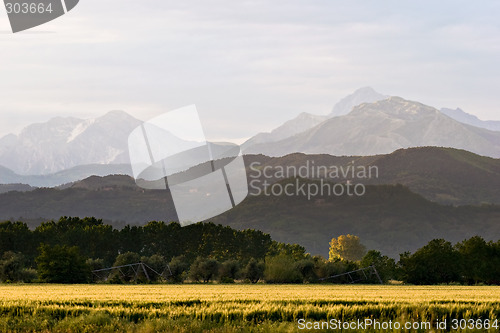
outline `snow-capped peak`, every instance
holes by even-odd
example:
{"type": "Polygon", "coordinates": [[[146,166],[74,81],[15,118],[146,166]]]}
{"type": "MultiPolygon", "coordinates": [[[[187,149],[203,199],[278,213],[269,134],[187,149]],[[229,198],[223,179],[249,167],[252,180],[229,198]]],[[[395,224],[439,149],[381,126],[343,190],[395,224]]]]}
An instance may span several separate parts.
{"type": "Polygon", "coordinates": [[[52,173],[80,165],[95,164],[129,163],[128,154],[128,134],[143,122],[122,111],[112,111],[103,116],[91,119],[81,119],[70,117],[56,117],[44,123],[32,124],[23,129],[19,135],[12,135],[0,139],[0,164],[20,174],[38,175],[52,173]]]}

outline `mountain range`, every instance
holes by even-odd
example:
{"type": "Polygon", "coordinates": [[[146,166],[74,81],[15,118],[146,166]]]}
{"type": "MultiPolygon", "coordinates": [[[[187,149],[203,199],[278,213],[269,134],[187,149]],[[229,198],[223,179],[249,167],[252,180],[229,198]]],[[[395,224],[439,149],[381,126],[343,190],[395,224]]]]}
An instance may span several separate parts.
{"type": "Polygon", "coordinates": [[[435,108],[398,97],[391,97],[372,103],[366,103],[356,106],[347,115],[330,118],[312,128],[279,141],[254,144],[245,146],[245,154],[262,154],[270,156],[282,156],[296,152],[312,154],[351,155],[367,155],[386,154],[402,148],[429,146],[449,147],[467,150],[485,156],[500,157],[500,133],[476,127],[459,122],[445,115],[435,108]]]}
{"type": "MultiPolygon", "coordinates": [[[[30,190],[37,187],[56,187],[66,185],[86,178],[94,175],[98,176],[115,175],[132,175],[131,165],[128,163],[126,164],[97,164],[81,165],[53,173],[42,175],[20,175],[7,168],[0,166],[0,184],[8,185],[11,184],[20,184],[29,185],[30,187],[23,186],[15,188],[18,190],[30,190]]],[[[4,190],[12,187],[3,186],[4,190]]]]}
{"type": "Polygon", "coordinates": [[[315,115],[310,113],[304,112],[268,133],[259,133],[245,142],[242,146],[243,150],[253,145],[277,141],[288,138],[305,131],[318,125],[332,117],[345,115],[351,111],[353,107],[363,103],[375,102],[389,97],[376,92],[372,87],[364,87],[357,90],[353,93],[340,100],[333,108],[333,109],[329,115],[315,115]]]}
{"type": "MultiPolygon", "coordinates": [[[[291,172],[284,175],[273,173],[271,177],[266,177],[257,169],[280,170],[297,170],[308,167],[305,177],[319,179],[312,169],[322,166],[329,168],[335,167],[347,169],[354,167],[376,167],[377,175],[369,179],[362,179],[362,183],[371,185],[392,184],[402,184],[431,201],[449,205],[500,204],[500,160],[482,156],[462,150],[434,147],[418,147],[420,148],[401,149],[389,154],[366,156],[334,156],[325,154],[311,155],[296,153],[280,157],[270,157],[263,155],[244,155],[249,180],[257,180],[261,185],[265,180],[272,184],[295,175],[291,172]]],[[[60,189],[69,188],[90,176],[123,175],[131,176],[132,172],[129,164],[118,164],[114,165],[95,165],[79,166],[50,175],[32,176],[20,176],[0,167],[0,175],[6,184],[0,184],[0,193],[15,191],[31,191],[39,187],[56,187],[60,189]]],[[[344,182],[353,180],[349,173],[344,177],[329,180],[336,182],[344,182]]]]}
{"type": "MultiPolygon", "coordinates": [[[[325,153],[333,155],[368,155],[388,153],[400,148],[420,146],[446,146],[464,149],[483,155],[495,157],[499,156],[498,132],[492,131],[499,128],[498,121],[483,121],[461,110],[441,109],[440,112],[433,108],[417,103],[381,94],[369,87],[357,90],[337,103],[329,115],[316,115],[305,112],[285,123],[269,133],[260,133],[250,139],[241,146],[245,154],[256,154],[261,153],[272,156],[280,156],[295,152],[314,153],[325,153]]],[[[10,134],[0,138],[0,184],[25,184],[38,187],[57,186],[82,179],[91,175],[122,174],[131,174],[127,144],[128,134],[143,122],[122,111],[113,111],[94,119],[63,118],[59,117],[43,123],[29,125],[17,135],[10,134]]]]}
{"type": "Polygon", "coordinates": [[[143,122],[122,111],[112,111],[99,118],[85,120],[71,117],[64,118],[60,117],[54,118],[45,123],[32,124],[23,129],[19,135],[10,134],[0,139],[0,165],[20,175],[46,175],[69,169],[73,167],[92,164],[119,164],[130,163],[127,145],[129,133],[143,122]]]}
{"type": "MultiPolygon", "coordinates": [[[[431,201],[446,205],[465,205],[500,204],[500,159],[485,157],[462,150],[434,147],[418,147],[420,148],[401,149],[389,154],[369,156],[334,156],[325,154],[311,155],[296,153],[281,157],[269,157],[262,155],[245,155],[249,179],[254,185],[264,184],[264,180],[271,184],[295,176],[306,177],[310,179],[323,179],[344,184],[348,181],[370,185],[402,184],[411,190],[431,201]],[[352,177],[352,172],[346,172],[344,176],[340,170],[338,178],[332,178],[330,171],[323,175],[317,175],[323,166],[330,170],[334,168],[341,170],[367,170],[372,167],[377,167],[370,178],[352,177]],[[289,170],[281,175],[280,170],[289,170]]],[[[251,192],[254,186],[250,186],[251,192]]]]}
{"type": "Polygon", "coordinates": [[[440,111],[444,114],[460,122],[477,127],[487,129],[493,131],[500,131],[500,121],[484,121],[473,115],[467,113],[460,108],[452,109],[446,108],[442,108],[440,111]]]}
{"type": "MultiPolygon", "coordinates": [[[[293,137],[295,135],[299,134],[319,125],[333,117],[343,116],[348,114],[356,107],[362,104],[381,101],[391,96],[380,94],[370,87],[363,87],[342,99],[334,106],[332,111],[327,115],[317,115],[304,112],[268,133],[260,133],[247,140],[242,146],[244,151],[250,153],[256,153],[259,148],[264,144],[278,141],[293,137]],[[260,144],[256,149],[251,147],[260,144]]],[[[439,111],[447,116],[461,123],[494,131],[500,131],[500,121],[482,121],[475,116],[467,113],[459,108],[455,109],[443,108],[439,111]]]]}

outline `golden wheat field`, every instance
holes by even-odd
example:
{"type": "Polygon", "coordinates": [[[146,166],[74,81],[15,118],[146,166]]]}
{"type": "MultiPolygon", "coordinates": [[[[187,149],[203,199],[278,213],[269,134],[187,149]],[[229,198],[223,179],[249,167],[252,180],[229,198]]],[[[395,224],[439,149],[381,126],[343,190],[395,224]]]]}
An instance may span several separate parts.
{"type": "Polygon", "coordinates": [[[379,327],[348,327],[343,331],[409,331],[402,327],[395,327],[394,322],[415,326],[410,331],[437,331],[436,324],[445,322],[449,331],[482,331],[499,332],[496,322],[500,317],[500,288],[484,286],[397,286],[301,285],[185,285],[0,285],[0,331],[5,332],[167,332],[289,332],[307,331],[310,327],[312,332],[331,331],[353,322],[367,320],[378,321],[379,327]],[[427,322],[431,324],[431,329],[419,324],[427,322]],[[393,322],[391,326],[381,324],[393,322]],[[333,320],[338,326],[332,326],[333,320]],[[455,330],[451,322],[456,324],[455,330]]]}

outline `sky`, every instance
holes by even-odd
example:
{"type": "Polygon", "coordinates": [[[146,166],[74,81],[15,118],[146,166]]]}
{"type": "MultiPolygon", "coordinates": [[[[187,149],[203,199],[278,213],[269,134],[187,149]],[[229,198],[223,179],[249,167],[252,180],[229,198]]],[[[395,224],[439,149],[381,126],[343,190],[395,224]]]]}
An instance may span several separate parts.
{"type": "Polygon", "coordinates": [[[418,101],[436,107],[460,108],[485,120],[500,120],[500,2],[496,0],[480,1],[377,1],[293,0],[245,1],[213,0],[209,1],[129,0],[80,0],[79,4],[68,14],[42,26],[12,35],[5,9],[0,9],[0,137],[32,123],[45,121],[56,116],[86,118],[101,116],[111,110],[123,110],[140,119],[145,120],[183,106],[196,103],[208,140],[223,139],[237,141],[263,131],[269,131],[302,112],[327,115],[337,101],[361,87],[370,86],[381,93],[418,101]]]}

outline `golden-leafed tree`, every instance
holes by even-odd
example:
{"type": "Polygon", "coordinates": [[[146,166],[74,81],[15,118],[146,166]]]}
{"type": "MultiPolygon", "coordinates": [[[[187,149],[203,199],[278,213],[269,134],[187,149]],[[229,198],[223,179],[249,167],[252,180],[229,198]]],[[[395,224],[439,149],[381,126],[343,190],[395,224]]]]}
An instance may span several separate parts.
{"type": "Polygon", "coordinates": [[[341,235],[337,238],[332,238],[330,243],[329,256],[329,261],[344,260],[357,261],[361,260],[366,253],[366,247],[360,242],[360,238],[356,236],[348,234],[349,235],[341,235]]]}

